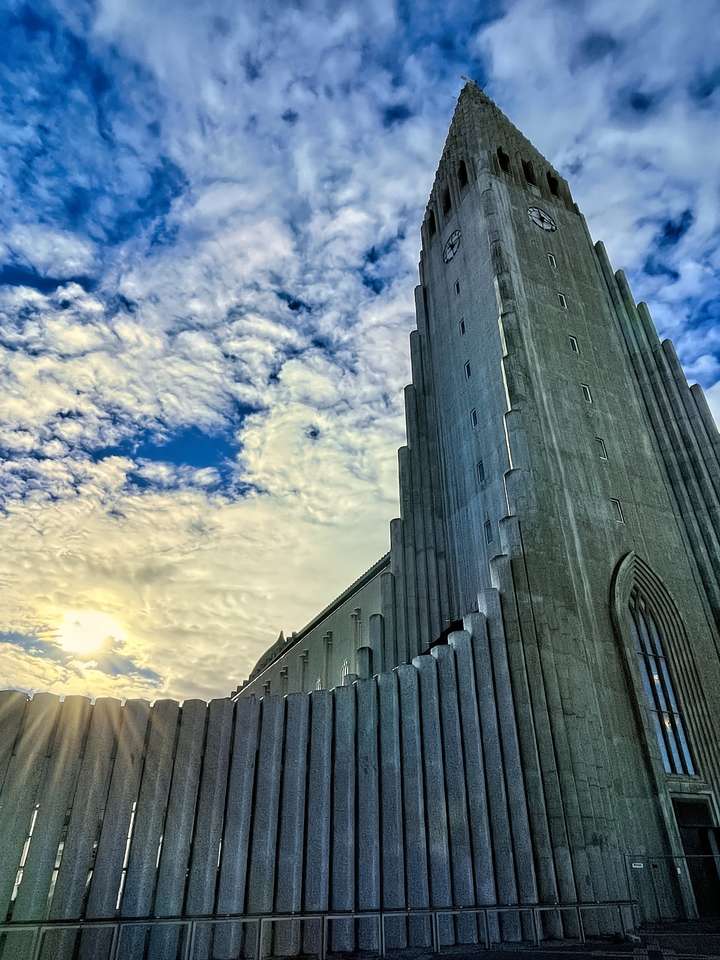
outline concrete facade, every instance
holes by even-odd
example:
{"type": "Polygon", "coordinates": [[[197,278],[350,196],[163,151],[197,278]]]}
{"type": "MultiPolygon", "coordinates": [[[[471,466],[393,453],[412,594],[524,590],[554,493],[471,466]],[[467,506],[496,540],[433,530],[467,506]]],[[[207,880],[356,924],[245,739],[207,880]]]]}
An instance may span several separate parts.
{"type": "MultiPolygon", "coordinates": [[[[416,329],[410,339],[413,381],[406,389],[407,445],[399,451],[400,516],[390,524],[390,551],[297,634],[279,638],[232,697],[211,702],[119,701],[0,692],[0,919],[16,920],[287,914],[434,908],[545,906],[540,931],[547,938],[578,934],[577,914],[556,904],[607,905],[584,920],[589,933],[613,934],[639,919],[694,917],[704,909],[703,884],[717,881],[684,857],[700,839],[716,854],[720,787],[720,438],[699,387],[688,387],[670,343],[659,341],[645,305],[635,305],[623,275],[613,273],[601,244],[593,244],[567,184],[475,85],[468,84],[460,95],[423,224],[416,329]],[[636,915],[611,904],[637,898],[636,915]]],[[[111,932],[88,928],[80,934],[52,931],[42,957],[107,957],[111,932]]],[[[139,926],[123,936],[121,956],[177,957],[180,949],[178,929],[139,926]]],[[[318,922],[288,918],[274,928],[262,955],[310,953],[318,949],[318,922]]],[[[244,948],[243,927],[201,927],[195,957],[231,958],[244,948]]],[[[342,919],[329,931],[331,951],[376,950],[375,923],[342,919]]],[[[388,947],[429,946],[432,929],[425,915],[388,918],[388,947]]],[[[515,941],[532,937],[531,915],[495,910],[487,917],[490,938],[515,941]]],[[[441,943],[475,943],[481,935],[475,918],[441,916],[441,943]]],[[[30,939],[0,937],[1,959],[32,956],[30,939]]]]}
{"type": "MultiPolygon", "coordinates": [[[[372,645],[377,642],[374,633],[381,608],[383,574],[389,570],[391,556],[387,553],[301,630],[286,637],[281,632],[276,643],[261,656],[249,677],[233,694],[247,696],[284,695],[289,693],[331,688],[342,684],[347,679],[353,679],[361,673],[368,677],[384,667],[376,652],[373,666],[372,645]]],[[[395,666],[395,660],[387,666],[395,666]]]]}
{"type": "MultiPolygon", "coordinates": [[[[374,671],[364,651],[358,651],[356,671],[362,675],[405,663],[444,640],[466,615],[483,609],[482,591],[497,589],[508,639],[508,661],[522,765],[526,773],[539,753],[540,775],[527,780],[540,897],[607,897],[621,883],[607,858],[683,854],[673,802],[694,799],[718,825],[720,790],[720,438],[699,386],[689,388],[670,342],[660,343],[645,304],[635,305],[623,274],[613,272],[601,243],[594,245],[566,182],[474,83],[460,95],[423,222],[419,285],[416,290],[417,330],[410,335],[413,382],[405,389],[407,445],[399,451],[400,517],[391,523],[389,567],[382,568],[379,615],[371,618],[374,671]],[[654,623],[663,657],[650,661],[639,654],[630,608],[638,603],[654,623]],[[675,758],[682,737],[691,760],[675,758]]],[[[693,913],[693,893],[673,882],[656,897],[666,915],[693,913]]],[[[278,651],[270,669],[277,671],[291,652],[278,651]]],[[[256,694],[263,669],[245,691],[256,694]]]]}

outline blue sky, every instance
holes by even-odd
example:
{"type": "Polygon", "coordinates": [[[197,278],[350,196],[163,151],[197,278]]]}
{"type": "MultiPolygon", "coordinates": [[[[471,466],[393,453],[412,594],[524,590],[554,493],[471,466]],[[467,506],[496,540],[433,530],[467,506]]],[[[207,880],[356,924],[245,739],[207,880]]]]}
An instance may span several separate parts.
{"type": "Polygon", "coordinates": [[[396,514],[396,447],[403,442],[402,387],[409,377],[408,346],[422,213],[463,74],[475,78],[568,179],[596,238],[605,240],[614,263],[629,270],[637,298],[647,298],[662,334],[673,336],[689,377],[702,383],[715,410],[720,409],[718,300],[720,49],[706,40],[720,28],[715,0],[696,0],[691,10],[678,0],[512,0],[482,3],[251,4],[129,0],[11,3],[4,4],[0,132],[0,361],[2,369],[0,496],[5,537],[0,566],[0,685],[130,696],[214,696],[232,689],[279,630],[297,628],[387,548],[387,521],[396,514]],[[89,629],[103,631],[103,647],[90,655],[76,637],[89,629]]]}

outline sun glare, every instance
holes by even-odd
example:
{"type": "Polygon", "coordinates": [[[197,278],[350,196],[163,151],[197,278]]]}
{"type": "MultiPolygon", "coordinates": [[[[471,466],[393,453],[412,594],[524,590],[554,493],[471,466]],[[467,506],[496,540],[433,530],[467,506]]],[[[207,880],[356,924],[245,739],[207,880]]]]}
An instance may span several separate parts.
{"type": "Polygon", "coordinates": [[[126,636],[126,631],[112,616],[96,611],[89,610],[81,611],[74,610],[65,612],[58,628],[56,638],[62,648],[81,657],[90,657],[114,642],[122,642],[126,636]]]}

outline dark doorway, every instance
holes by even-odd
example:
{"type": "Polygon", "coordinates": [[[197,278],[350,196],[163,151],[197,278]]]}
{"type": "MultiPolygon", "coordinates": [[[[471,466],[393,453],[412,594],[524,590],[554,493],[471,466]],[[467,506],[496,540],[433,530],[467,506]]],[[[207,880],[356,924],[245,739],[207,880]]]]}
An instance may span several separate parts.
{"type": "Polygon", "coordinates": [[[683,799],[675,798],[673,804],[697,906],[700,917],[720,917],[720,831],[713,824],[709,803],[702,799],[683,799]]]}

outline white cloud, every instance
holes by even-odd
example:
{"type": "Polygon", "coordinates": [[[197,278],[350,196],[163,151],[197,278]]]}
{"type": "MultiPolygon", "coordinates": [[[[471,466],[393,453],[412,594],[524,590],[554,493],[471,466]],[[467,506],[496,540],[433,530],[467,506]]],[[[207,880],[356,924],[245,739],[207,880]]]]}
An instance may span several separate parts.
{"type": "Polygon", "coordinates": [[[96,265],[95,244],[72,233],[51,228],[43,224],[18,223],[13,226],[0,246],[0,254],[5,259],[16,258],[36,270],[39,274],[63,278],[92,272],[96,265]]]}
{"type": "MultiPolygon", "coordinates": [[[[719,155],[709,149],[717,111],[689,96],[693,80],[716,62],[702,22],[714,19],[709,0],[690,18],[679,3],[578,3],[570,17],[562,0],[513,0],[501,18],[479,28],[468,51],[457,7],[407,23],[404,11],[382,2],[335,11],[321,2],[263,12],[215,0],[186,5],[102,0],[88,29],[76,4],[60,4],[62,16],[109,72],[116,69],[122,107],[103,101],[103,143],[68,140],[59,183],[99,192],[84,232],[46,225],[59,188],[55,179],[36,185],[43,207],[18,215],[4,242],[24,264],[53,277],[99,276],[93,293],[69,282],[48,295],[26,287],[0,289],[0,371],[4,385],[0,444],[13,454],[0,467],[0,488],[8,502],[0,577],[4,631],[28,634],[53,628],[68,609],[105,612],[127,631],[121,655],[162,681],[32,656],[18,643],[0,644],[0,684],[98,693],[216,697],[235,687],[280,628],[296,629],[388,548],[387,522],[397,511],[396,447],[403,441],[402,387],[409,377],[408,343],[419,245],[418,228],[462,73],[478,74],[478,55],[489,69],[489,92],[548,157],[565,169],[595,236],[606,241],[616,266],[631,268],[637,294],[648,298],[661,331],[672,334],[690,373],[709,384],[718,376],[717,337],[692,315],[717,290],[719,155]],[[234,439],[229,485],[225,465],[161,462],[132,449],[147,434],[165,438],[190,425],[234,439]],[[661,255],[673,276],[641,272],[662,225],[688,210],[694,213],[689,231],[661,255]],[[620,106],[634,90],[657,98],[647,116],[631,116],[620,106]],[[383,126],[383,107],[405,105],[406,121],[383,126]],[[176,171],[180,189],[161,192],[163,163],[176,171]],[[123,454],[93,461],[92,452],[123,443],[123,454]],[[363,268],[379,280],[378,293],[362,283],[363,268]]],[[[6,143],[26,142],[8,129],[6,143]]]]}

